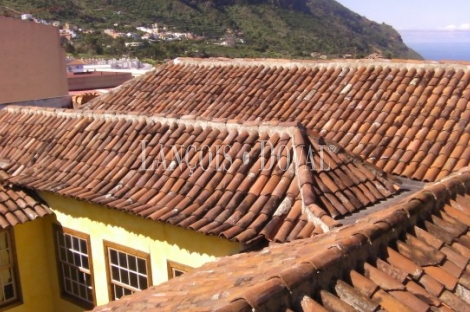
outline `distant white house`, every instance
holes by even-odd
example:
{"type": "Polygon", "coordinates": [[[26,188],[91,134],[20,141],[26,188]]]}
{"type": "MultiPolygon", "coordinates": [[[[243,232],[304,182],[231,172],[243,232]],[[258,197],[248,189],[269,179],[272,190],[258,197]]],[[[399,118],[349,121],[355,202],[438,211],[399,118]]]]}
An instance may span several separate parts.
{"type": "Polygon", "coordinates": [[[69,40],[71,40],[77,37],[77,36],[76,32],[70,29],[63,28],[65,29],[59,29],[60,36],[65,37],[69,40]]]}
{"type": "Polygon", "coordinates": [[[150,33],[150,34],[153,33],[153,29],[145,27],[136,27],[136,29],[143,32],[150,33]]]}
{"type": "Polygon", "coordinates": [[[21,17],[22,20],[33,20],[33,16],[30,14],[22,14],[21,17]]]}
{"type": "Polygon", "coordinates": [[[147,33],[142,36],[141,37],[142,40],[147,40],[152,39],[155,37],[151,34],[147,33]]]}
{"type": "Polygon", "coordinates": [[[131,38],[135,39],[139,38],[139,35],[135,33],[129,32],[125,35],[129,38],[131,38]]]}
{"type": "Polygon", "coordinates": [[[127,47],[138,47],[143,46],[143,43],[141,42],[126,42],[125,45],[127,47]]]}
{"type": "Polygon", "coordinates": [[[89,63],[83,67],[85,71],[91,71],[114,72],[126,72],[130,73],[135,77],[139,76],[154,68],[152,64],[142,63],[137,59],[130,59],[124,58],[119,60],[114,59],[106,60],[95,59],[85,60],[89,63]]]}
{"type": "Polygon", "coordinates": [[[75,73],[80,72],[84,72],[84,67],[87,63],[81,60],[76,59],[67,63],[67,72],[75,73]]]}
{"type": "Polygon", "coordinates": [[[47,25],[49,25],[51,24],[47,21],[43,19],[35,18],[32,20],[36,23],[47,25]]]}
{"type": "Polygon", "coordinates": [[[121,34],[117,32],[113,29],[105,29],[103,32],[108,35],[115,39],[122,36],[121,35],[121,34]]]}

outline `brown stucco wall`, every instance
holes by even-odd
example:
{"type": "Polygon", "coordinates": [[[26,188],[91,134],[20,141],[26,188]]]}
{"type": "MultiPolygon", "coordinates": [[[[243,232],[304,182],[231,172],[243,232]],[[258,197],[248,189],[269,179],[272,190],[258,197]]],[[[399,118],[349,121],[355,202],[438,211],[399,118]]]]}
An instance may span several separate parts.
{"type": "Polygon", "coordinates": [[[7,103],[64,96],[68,94],[65,60],[65,55],[60,43],[58,28],[22,20],[0,17],[0,104],[7,103]]]}

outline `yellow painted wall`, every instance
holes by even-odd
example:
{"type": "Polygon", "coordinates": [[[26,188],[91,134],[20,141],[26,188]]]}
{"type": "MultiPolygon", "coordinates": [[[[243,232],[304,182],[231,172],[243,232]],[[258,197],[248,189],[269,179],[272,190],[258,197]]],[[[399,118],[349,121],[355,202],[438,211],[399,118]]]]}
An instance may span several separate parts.
{"type": "Polygon", "coordinates": [[[46,233],[44,230],[46,224],[50,223],[52,215],[29,222],[14,226],[14,233],[18,265],[23,303],[7,311],[16,312],[28,312],[32,311],[43,312],[47,312],[54,311],[50,283],[49,267],[45,239],[46,233]]]}
{"type": "Polygon", "coordinates": [[[103,243],[104,240],[126,246],[143,252],[150,253],[152,280],[154,285],[168,280],[167,265],[167,259],[192,267],[197,267],[218,257],[237,253],[242,250],[242,245],[212,236],[208,236],[163,223],[144,219],[140,217],[101,206],[59,196],[45,192],[39,193],[55,212],[55,220],[48,219],[46,242],[51,275],[54,304],[57,311],[81,311],[69,303],[60,298],[52,233],[52,222],[57,223],[65,227],[90,235],[93,264],[96,300],[97,306],[109,302],[107,285],[105,255],[103,243]]]}

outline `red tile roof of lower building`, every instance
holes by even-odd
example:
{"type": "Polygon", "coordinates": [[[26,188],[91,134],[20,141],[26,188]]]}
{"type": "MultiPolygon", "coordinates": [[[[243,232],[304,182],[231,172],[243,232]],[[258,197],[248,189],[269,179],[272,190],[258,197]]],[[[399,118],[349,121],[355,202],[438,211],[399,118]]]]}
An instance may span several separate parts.
{"type": "MultiPolygon", "coordinates": [[[[46,203],[30,191],[17,186],[11,185],[7,183],[0,183],[0,228],[4,229],[36,219],[52,213],[51,210],[46,203]]],[[[9,176],[4,172],[0,170],[0,178],[3,180],[9,176]]]]}
{"type": "Polygon", "coordinates": [[[81,59],[75,59],[70,61],[66,64],[69,65],[85,65],[89,64],[85,61],[81,59]]]}
{"type": "Polygon", "coordinates": [[[312,236],[339,225],[335,220],[392,197],[400,188],[399,181],[299,124],[291,123],[230,122],[222,120],[199,120],[191,116],[180,119],[140,114],[121,114],[113,112],[85,111],[10,107],[0,111],[0,157],[8,162],[3,168],[11,175],[10,182],[36,190],[47,191],[103,205],[154,220],[244,243],[252,242],[264,237],[269,240],[282,242],[312,236]]]}
{"type": "Polygon", "coordinates": [[[315,61],[250,59],[197,59],[179,58],[127,83],[121,88],[89,103],[86,109],[98,109],[181,115],[191,114],[208,118],[225,118],[245,120],[261,120],[298,121],[303,123],[307,129],[316,130],[326,137],[389,173],[421,181],[436,181],[470,164],[470,66],[466,64],[454,64],[433,62],[374,60],[315,61]]]}
{"type": "Polygon", "coordinates": [[[470,311],[470,168],[465,168],[446,179],[426,187],[395,206],[370,215],[353,225],[345,226],[315,237],[284,244],[276,244],[260,251],[221,258],[167,282],[94,309],[94,311],[142,311],[147,310],[172,311],[341,311],[470,311]]]}

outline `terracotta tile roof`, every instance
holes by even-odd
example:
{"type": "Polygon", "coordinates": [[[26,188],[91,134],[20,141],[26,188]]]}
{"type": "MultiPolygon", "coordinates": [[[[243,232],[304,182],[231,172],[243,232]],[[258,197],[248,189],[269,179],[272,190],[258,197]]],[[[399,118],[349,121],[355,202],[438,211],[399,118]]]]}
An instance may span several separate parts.
{"type": "MultiPolygon", "coordinates": [[[[101,93],[96,90],[91,90],[93,91],[87,92],[79,93],[80,91],[77,93],[72,95],[72,104],[73,108],[77,108],[85,104],[91,100],[99,96],[100,94],[101,93]]],[[[73,94],[70,91],[69,94],[73,94]]]]}
{"type": "Polygon", "coordinates": [[[73,60],[72,60],[68,62],[67,61],[67,65],[87,65],[88,63],[83,60],[79,59],[75,59],[73,60]]]}
{"type": "MultiPolygon", "coordinates": [[[[30,221],[34,220],[38,217],[42,217],[45,215],[52,214],[51,209],[40,199],[29,191],[6,183],[0,183],[0,228],[3,229],[30,221]]],[[[8,177],[6,173],[0,170],[0,177],[2,180],[8,177]]]]}
{"type": "Polygon", "coordinates": [[[151,219],[245,243],[262,238],[281,242],[312,236],[338,225],[335,219],[372,205],[397,193],[399,185],[397,180],[296,123],[276,123],[262,124],[258,122],[234,123],[221,120],[203,121],[190,116],[179,119],[168,117],[108,112],[10,107],[0,111],[0,157],[10,162],[2,167],[11,175],[10,182],[36,190],[47,191],[104,205],[151,219]]]}
{"type": "Polygon", "coordinates": [[[470,161],[470,66],[466,64],[450,64],[443,62],[391,61],[384,60],[378,61],[352,60],[325,62],[309,61],[225,59],[187,59],[181,58],[159,67],[155,70],[129,82],[121,88],[87,104],[87,109],[100,109],[172,114],[192,114],[208,118],[227,118],[245,120],[273,120],[302,122],[308,129],[315,130],[354,153],[366,159],[386,172],[421,181],[436,181],[468,165],[470,161]]]}
{"type": "Polygon", "coordinates": [[[470,271],[470,169],[466,168],[444,181],[428,186],[395,206],[371,215],[354,225],[341,227],[323,235],[284,244],[276,244],[260,251],[221,258],[165,283],[97,308],[93,311],[142,311],[147,310],[172,311],[288,311],[470,311],[470,271]]]}

